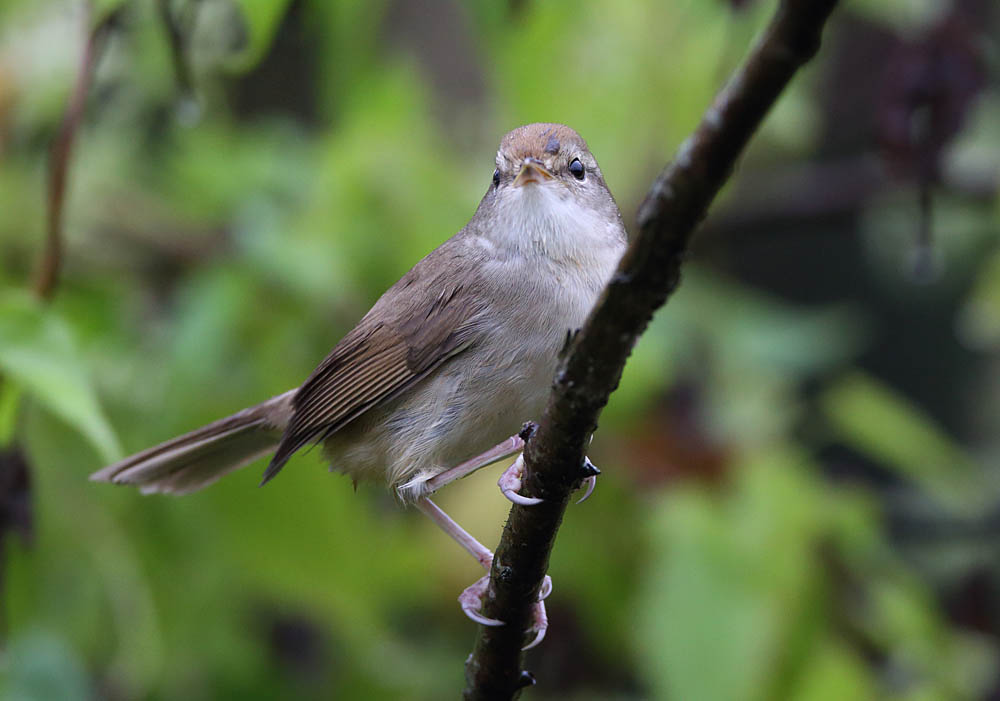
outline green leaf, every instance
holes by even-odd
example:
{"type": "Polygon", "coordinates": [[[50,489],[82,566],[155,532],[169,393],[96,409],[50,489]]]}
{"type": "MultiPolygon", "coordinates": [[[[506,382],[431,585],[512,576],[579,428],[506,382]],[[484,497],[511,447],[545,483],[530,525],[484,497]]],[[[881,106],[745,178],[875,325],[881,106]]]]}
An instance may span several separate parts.
{"type": "Polygon", "coordinates": [[[815,654],[810,657],[800,674],[799,685],[794,694],[795,701],[838,701],[844,699],[877,699],[877,690],[858,653],[839,641],[826,640],[815,654]]]}
{"type": "Polygon", "coordinates": [[[13,640],[0,666],[0,696],[7,699],[16,699],[24,701],[41,701],[45,699],[63,699],[67,701],[85,701],[91,698],[90,685],[84,665],[78,654],[68,645],[66,640],[58,634],[45,631],[32,631],[13,640]]]}
{"type": "Polygon", "coordinates": [[[92,24],[92,27],[97,27],[112,13],[116,11],[124,4],[126,0],[93,0],[92,24]]]}
{"type": "Polygon", "coordinates": [[[269,47],[289,4],[289,0],[233,0],[243,20],[246,40],[241,49],[227,61],[227,66],[233,70],[247,70],[255,65],[263,56],[269,47]]]}
{"type": "Polygon", "coordinates": [[[982,266],[976,276],[976,280],[967,300],[960,311],[958,319],[958,332],[962,342],[976,350],[990,351],[1000,347],[1000,251],[989,258],[982,266]]]}
{"type": "Polygon", "coordinates": [[[944,498],[953,504],[969,506],[968,500],[975,496],[975,490],[967,488],[976,471],[971,458],[944,431],[935,421],[914,404],[887,386],[864,374],[858,372],[848,374],[828,390],[821,400],[823,410],[842,440],[924,487],[933,495],[944,498]]]}
{"type": "Polygon", "coordinates": [[[21,388],[11,383],[0,383],[0,451],[10,446],[14,438],[17,421],[18,410],[22,393],[21,388]]]}
{"type": "Polygon", "coordinates": [[[646,520],[650,545],[638,607],[644,614],[637,623],[639,658],[657,698],[750,701],[768,698],[788,698],[785,692],[821,640],[825,623],[815,545],[827,519],[824,498],[803,467],[804,458],[791,451],[776,451],[762,454],[733,468],[739,482],[727,498],[685,488],[667,495],[646,520]]]}
{"type": "Polygon", "coordinates": [[[0,371],[12,382],[83,434],[107,461],[114,461],[121,453],[118,441],[102,411],[79,358],[71,331],[64,320],[29,296],[21,293],[0,294],[0,371]]]}

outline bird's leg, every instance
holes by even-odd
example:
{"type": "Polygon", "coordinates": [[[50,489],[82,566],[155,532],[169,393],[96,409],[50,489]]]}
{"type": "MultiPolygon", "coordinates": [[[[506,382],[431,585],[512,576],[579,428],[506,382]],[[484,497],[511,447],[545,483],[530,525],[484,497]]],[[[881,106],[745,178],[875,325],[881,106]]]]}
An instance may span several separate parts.
{"type": "Polygon", "coordinates": [[[416,502],[416,507],[429,517],[446,533],[471,555],[488,571],[492,565],[493,553],[466,531],[434,503],[429,498],[425,497],[416,502]]]}
{"type": "MultiPolygon", "coordinates": [[[[405,500],[416,499],[433,493],[445,485],[462,478],[486,466],[524,450],[525,443],[538,427],[533,423],[528,421],[519,433],[508,438],[485,452],[427,479],[419,478],[400,486],[399,491],[405,500]]],[[[503,472],[497,484],[506,498],[512,502],[527,506],[540,504],[543,499],[521,496],[520,491],[524,475],[524,466],[523,455],[519,455],[516,461],[503,472]]],[[[585,488],[584,496],[576,503],[583,503],[593,492],[596,482],[596,476],[601,472],[586,457],[581,470],[581,488],[585,488]]]]}
{"type": "Polygon", "coordinates": [[[524,446],[524,441],[520,434],[510,437],[487,451],[460,464],[434,476],[423,483],[421,487],[425,494],[429,494],[449,483],[466,476],[479,469],[523,450],[524,446]]]}
{"type": "MultiPolygon", "coordinates": [[[[442,510],[428,498],[424,497],[416,501],[416,506],[478,561],[488,573],[462,592],[459,599],[463,612],[472,620],[483,625],[492,626],[504,625],[503,621],[486,617],[481,614],[482,600],[488,589],[489,583],[489,571],[492,565],[493,553],[460,526],[442,510]]],[[[544,638],[547,627],[547,620],[543,600],[552,591],[552,582],[550,577],[546,574],[539,592],[539,598],[534,607],[533,614],[533,623],[529,631],[535,634],[534,639],[524,649],[534,647],[544,638]]]]}

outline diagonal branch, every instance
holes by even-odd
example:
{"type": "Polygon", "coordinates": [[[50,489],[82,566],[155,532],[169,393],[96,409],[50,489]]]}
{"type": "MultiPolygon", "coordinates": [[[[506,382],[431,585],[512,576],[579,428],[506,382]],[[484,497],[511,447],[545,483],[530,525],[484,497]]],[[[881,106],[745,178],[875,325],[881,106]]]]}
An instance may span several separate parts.
{"type": "Polygon", "coordinates": [[[638,212],[638,233],[589,318],[570,343],[559,367],[545,415],[524,453],[528,473],[523,493],[545,499],[539,506],[513,505],[495,556],[483,615],[508,622],[502,627],[482,628],[466,667],[465,699],[508,699],[534,680],[521,669],[523,636],[549,560],[549,556],[570,495],[581,479],[584,450],[611,392],[617,387],[625,362],[656,309],[664,304],[680,282],[680,268],[691,237],[757,127],[793,76],[818,51],[822,28],[838,0],[782,0],[767,30],[743,64],[704,115],[694,134],[681,146],[676,157],[653,184],[638,212]]]}

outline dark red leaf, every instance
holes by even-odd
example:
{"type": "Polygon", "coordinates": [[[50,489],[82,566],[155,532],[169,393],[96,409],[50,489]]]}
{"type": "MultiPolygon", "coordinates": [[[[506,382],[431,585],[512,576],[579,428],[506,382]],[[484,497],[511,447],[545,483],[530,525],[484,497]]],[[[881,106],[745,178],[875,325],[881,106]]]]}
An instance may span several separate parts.
{"type": "Polygon", "coordinates": [[[33,522],[30,469],[24,454],[16,447],[0,451],[0,543],[8,532],[16,532],[25,544],[31,543],[33,533],[33,522]]]}
{"type": "Polygon", "coordinates": [[[895,174],[924,183],[934,183],[939,177],[943,151],[960,130],[971,105],[984,86],[986,75],[979,34],[965,15],[956,10],[916,41],[901,43],[890,57],[884,74],[883,100],[879,114],[879,135],[887,159],[895,174]]]}

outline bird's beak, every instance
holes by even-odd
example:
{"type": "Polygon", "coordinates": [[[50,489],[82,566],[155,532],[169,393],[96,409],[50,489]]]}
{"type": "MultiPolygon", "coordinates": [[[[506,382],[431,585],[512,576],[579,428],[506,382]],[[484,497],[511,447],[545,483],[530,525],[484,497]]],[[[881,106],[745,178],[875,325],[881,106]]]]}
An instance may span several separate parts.
{"type": "Polygon", "coordinates": [[[513,182],[513,187],[520,187],[529,183],[540,183],[546,180],[552,179],[553,175],[538,161],[532,158],[526,158],[517,176],[513,182]]]}

